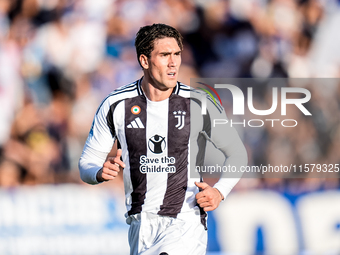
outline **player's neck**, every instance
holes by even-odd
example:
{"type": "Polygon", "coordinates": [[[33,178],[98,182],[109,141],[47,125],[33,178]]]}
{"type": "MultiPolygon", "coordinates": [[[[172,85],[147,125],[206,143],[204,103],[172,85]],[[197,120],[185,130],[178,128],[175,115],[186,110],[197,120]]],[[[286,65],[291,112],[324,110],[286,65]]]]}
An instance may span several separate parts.
{"type": "Polygon", "coordinates": [[[171,88],[163,90],[154,85],[151,82],[150,83],[146,77],[144,77],[141,85],[143,91],[146,97],[151,101],[162,101],[170,97],[171,93],[172,95],[173,88],[171,88]]]}

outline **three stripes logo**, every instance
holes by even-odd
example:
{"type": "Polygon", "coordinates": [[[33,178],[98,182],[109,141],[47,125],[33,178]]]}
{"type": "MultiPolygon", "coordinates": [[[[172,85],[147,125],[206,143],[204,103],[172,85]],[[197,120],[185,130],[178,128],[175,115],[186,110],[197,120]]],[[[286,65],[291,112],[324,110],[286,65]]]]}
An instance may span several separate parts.
{"type": "Polygon", "coordinates": [[[145,128],[142,122],[139,117],[138,117],[134,119],[131,123],[127,125],[127,128],[141,128],[141,129],[145,128]]]}

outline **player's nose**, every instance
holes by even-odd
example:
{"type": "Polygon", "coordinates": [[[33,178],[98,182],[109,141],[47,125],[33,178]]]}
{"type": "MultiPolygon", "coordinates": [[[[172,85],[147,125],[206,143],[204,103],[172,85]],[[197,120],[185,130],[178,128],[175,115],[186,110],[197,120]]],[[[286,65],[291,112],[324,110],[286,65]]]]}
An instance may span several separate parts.
{"type": "Polygon", "coordinates": [[[169,60],[169,64],[167,64],[171,67],[176,67],[177,65],[176,59],[174,55],[170,55],[169,60]]]}

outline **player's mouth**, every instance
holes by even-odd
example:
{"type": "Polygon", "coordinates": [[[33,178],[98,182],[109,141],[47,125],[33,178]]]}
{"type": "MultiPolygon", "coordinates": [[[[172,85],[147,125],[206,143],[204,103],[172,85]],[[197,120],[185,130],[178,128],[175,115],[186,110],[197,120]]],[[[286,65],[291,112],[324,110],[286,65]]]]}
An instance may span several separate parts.
{"type": "Polygon", "coordinates": [[[170,72],[166,74],[169,76],[167,77],[174,78],[176,77],[176,72],[170,72]]]}

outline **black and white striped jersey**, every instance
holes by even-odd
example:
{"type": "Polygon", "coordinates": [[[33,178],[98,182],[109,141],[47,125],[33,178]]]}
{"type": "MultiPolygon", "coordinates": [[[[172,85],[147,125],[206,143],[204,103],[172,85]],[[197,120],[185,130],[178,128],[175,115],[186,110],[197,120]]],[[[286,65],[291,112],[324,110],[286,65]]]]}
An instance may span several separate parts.
{"type": "MultiPolygon", "coordinates": [[[[141,90],[141,79],[135,82],[115,90],[102,102],[95,115],[91,130],[84,148],[83,155],[88,149],[104,153],[110,152],[114,141],[118,139],[122,152],[122,159],[126,166],[123,171],[126,200],[128,215],[132,215],[144,211],[172,217],[177,217],[179,213],[192,210],[196,205],[195,196],[199,191],[194,182],[200,178],[190,178],[190,168],[204,158],[204,137],[208,137],[211,141],[227,155],[233,152],[231,144],[240,143],[239,138],[235,141],[235,132],[226,130],[226,134],[218,138],[211,127],[211,118],[226,118],[223,108],[218,104],[214,104],[208,99],[208,115],[202,115],[200,97],[203,92],[198,92],[183,84],[178,82],[170,97],[165,100],[157,102],[149,100],[141,90]]],[[[96,183],[95,177],[96,173],[103,165],[97,162],[98,168],[92,172],[80,167],[82,179],[90,183],[96,183]]],[[[223,181],[215,185],[225,197],[237,181],[223,181]]]]}

